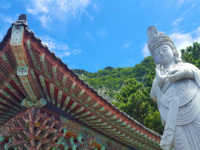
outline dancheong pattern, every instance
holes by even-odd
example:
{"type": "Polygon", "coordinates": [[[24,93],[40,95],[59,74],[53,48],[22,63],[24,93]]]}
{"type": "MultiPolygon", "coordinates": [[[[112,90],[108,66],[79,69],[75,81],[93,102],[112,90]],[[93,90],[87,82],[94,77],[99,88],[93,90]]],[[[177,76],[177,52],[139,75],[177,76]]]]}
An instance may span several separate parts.
{"type": "MultiPolygon", "coordinates": [[[[79,150],[143,150],[162,150],[159,146],[160,139],[160,135],[152,131],[136,121],[101,97],[94,90],[81,80],[52,52],[48,48],[42,44],[40,39],[36,38],[33,32],[28,29],[26,20],[19,20],[13,24],[0,44],[0,73],[0,150],[79,150]]],[[[25,17],[19,17],[20,19],[25,17]]]]}

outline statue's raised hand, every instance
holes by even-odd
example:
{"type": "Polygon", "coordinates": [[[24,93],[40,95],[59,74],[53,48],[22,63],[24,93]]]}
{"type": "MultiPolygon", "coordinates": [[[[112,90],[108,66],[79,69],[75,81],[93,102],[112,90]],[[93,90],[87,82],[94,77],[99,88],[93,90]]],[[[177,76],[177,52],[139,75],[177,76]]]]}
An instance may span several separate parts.
{"type": "Polygon", "coordinates": [[[169,78],[170,82],[175,82],[185,78],[186,75],[184,74],[186,73],[185,70],[181,69],[174,69],[170,71],[169,72],[167,78],[169,78]]]}
{"type": "Polygon", "coordinates": [[[159,86],[163,86],[162,85],[165,81],[167,77],[167,75],[166,71],[163,67],[163,65],[162,67],[159,63],[157,66],[156,64],[156,80],[159,86]]]}

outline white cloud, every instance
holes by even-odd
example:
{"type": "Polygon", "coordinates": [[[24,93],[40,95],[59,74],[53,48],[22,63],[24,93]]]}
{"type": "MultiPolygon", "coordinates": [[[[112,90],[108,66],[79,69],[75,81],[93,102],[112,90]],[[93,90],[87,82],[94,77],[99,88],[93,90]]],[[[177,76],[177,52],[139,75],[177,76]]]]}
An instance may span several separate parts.
{"type": "Polygon", "coordinates": [[[46,16],[44,15],[40,17],[39,18],[39,19],[42,24],[42,26],[46,27],[44,28],[49,28],[49,23],[53,21],[50,19],[50,16],[46,16]]]}
{"type": "Polygon", "coordinates": [[[51,20],[55,20],[56,22],[60,21],[61,22],[65,22],[69,21],[69,20],[81,15],[84,11],[88,17],[92,20],[93,18],[85,11],[86,7],[90,4],[90,0],[30,0],[26,6],[26,11],[31,14],[34,15],[38,16],[39,20],[40,20],[43,26],[46,27],[46,26],[51,20]],[[45,21],[40,17],[39,16],[44,16],[42,17],[46,20],[45,21]]]}
{"type": "Polygon", "coordinates": [[[188,3],[194,1],[192,0],[178,0],[177,3],[178,8],[179,7],[183,5],[184,3],[188,3]]]}
{"type": "Polygon", "coordinates": [[[93,7],[96,12],[99,12],[99,8],[97,4],[95,3],[93,3],[93,7]]]}
{"type": "Polygon", "coordinates": [[[173,21],[172,25],[176,26],[180,24],[179,23],[183,20],[183,17],[181,17],[173,21]]]}
{"type": "Polygon", "coordinates": [[[132,41],[129,41],[125,43],[122,47],[124,49],[128,48],[132,45],[132,41]]]}
{"type": "Polygon", "coordinates": [[[56,39],[51,38],[48,36],[41,36],[40,38],[42,39],[42,43],[45,45],[47,45],[50,50],[55,52],[56,56],[62,58],[66,56],[72,55],[76,55],[82,52],[82,50],[78,49],[74,49],[68,48],[70,47],[66,44],[64,44],[60,42],[55,40],[56,39]]]}
{"type": "Polygon", "coordinates": [[[10,6],[10,3],[6,3],[1,6],[3,9],[7,9],[10,8],[11,4],[10,6]]]}
{"type": "Polygon", "coordinates": [[[173,41],[175,45],[178,50],[184,49],[191,45],[195,42],[199,42],[200,44],[200,27],[198,27],[198,28],[193,31],[192,31],[188,33],[182,33],[180,32],[172,33],[170,36],[173,41]]]}
{"type": "MultiPolygon", "coordinates": [[[[194,8],[197,4],[199,1],[198,1],[194,3],[190,6],[190,8],[185,11],[181,14],[179,18],[175,19],[172,23],[172,25],[177,26],[178,26],[181,21],[186,17],[187,17],[186,14],[188,14],[190,11],[195,10],[194,8]]],[[[187,3],[192,1],[194,0],[179,0],[178,2],[178,6],[184,4],[182,3],[187,3]]]]}
{"type": "Polygon", "coordinates": [[[78,54],[83,50],[78,49],[74,49],[72,52],[72,54],[78,54]]]}
{"type": "Polygon", "coordinates": [[[177,3],[178,7],[180,7],[184,2],[184,0],[178,0],[177,3]]]}
{"type": "Polygon", "coordinates": [[[143,45],[142,52],[144,57],[150,56],[151,54],[147,46],[147,43],[143,45]]]}
{"type": "Polygon", "coordinates": [[[97,30],[97,35],[102,38],[106,37],[107,35],[108,34],[106,29],[102,29],[98,31],[97,30]]]}
{"type": "Polygon", "coordinates": [[[85,37],[89,39],[91,41],[95,41],[95,40],[91,33],[89,32],[85,32],[85,37]]]}

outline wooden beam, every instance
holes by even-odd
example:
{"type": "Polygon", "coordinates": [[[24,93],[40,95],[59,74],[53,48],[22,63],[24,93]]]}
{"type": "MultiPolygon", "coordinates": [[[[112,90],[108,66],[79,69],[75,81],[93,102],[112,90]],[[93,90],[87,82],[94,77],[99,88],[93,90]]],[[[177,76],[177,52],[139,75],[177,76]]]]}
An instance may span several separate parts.
{"type": "Polygon", "coordinates": [[[84,110],[84,107],[83,106],[74,111],[69,114],[72,116],[73,116],[79,113],[84,110]]]}
{"type": "Polygon", "coordinates": [[[75,102],[65,111],[68,113],[69,113],[76,107],[78,103],[76,102],[75,102]]]}
{"type": "Polygon", "coordinates": [[[42,98],[45,98],[45,96],[43,92],[42,88],[37,78],[36,77],[36,76],[33,69],[30,69],[30,72],[33,79],[36,84],[37,87],[40,94],[42,98]]]}
{"type": "Polygon", "coordinates": [[[45,54],[44,53],[40,53],[40,62],[42,70],[44,74],[47,74],[47,66],[45,60],[45,54]]]}
{"type": "Polygon", "coordinates": [[[41,84],[45,95],[48,102],[50,102],[50,98],[48,90],[46,86],[45,81],[43,75],[41,75],[39,76],[40,82],[41,84]]]}
{"type": "Polygon", "coordinates": [[[0,92],[0,93],[12,102],[16,104],[21,107],[20,101],[11,95],[7,92],[5,90],[1,89],[0,92]]]}
{"type": "Polygon", "coordinates": [[[39,69],[37,63],[36,59],[31,47],[30,40],[28,40],[26,44],[26,47],[30,54],[33,62],[33,65],[39,69]]]}
{"type": "Polygon", "coordinates": [[[86,111],[86,112],[76,115],[75,118],[78,118],[76,119],[84,117],[92,113],[90,111],[86,111]]]}
{"type": "Polygon", "coordinates": [[[17,97],[19,97],[17,98],[21,100],[25,98],[12,86],[12,85],[7,82],[5,83],[7,84],[5,84],[8,89],[17,97]]]}
{"type": "Polygon", "coordinates": [[[0,97],[0,102],[4,104],[10,106],[8,107],[14,108],[12,109],[18,111],[22,108],[18,105],[13,105],[13,103],[11,103],[11,102],[0,97]]]}
{"type": "Polygon", "coordinates": [[[52,67],[52,73],[53,81],[55,81],[56,83],[57,78],[56,80],[57,67],[58,66],[54,64],[52,67]]]}
{"type": "Polygon", "coordinates": [[[50,83],[50,94],[53,106],[54,104],[55,106],[56,101],[55,100],[54,88],[54,84],[52,83],[50,83]]]}
{"type": "Polygon", "coordinates": [[[97,116],[95,115],[91,115],[93,116],[84,117],[78,120],[83,121],[87,121],[97,118],[97,116]]]}
{"type": "Polygon", "coordinates": [[[61,84],[62,88],[65,88],[66,81],[67,77],[67,75],[65,74],[62,79],[62,83],[61,84]]]}
{"type": "Polygon", "coordinates": [[[70,100],[70,96],[67,96],[63,104],[62,103],[62,108],[61,108],[64,112],[65,110],[66,109],[68,104],[70,100]]]}
{"type": "Polygon", "coordinates": [[[62,90],[59,90],[57,100],[57,106],[59,109],[61,105],[62,95],[63,94],[62,90]]]}
{"type": "Polygon", "coordinates": [[[11,76],[13,81],[14,81],[15,84],[19,87],[20,91],[24,94],[27,99],[29,99],[29,97],[25,90],[21,84],[19,80],[16,76],[15,74],[11,74],[13,75],[11,76]]]}

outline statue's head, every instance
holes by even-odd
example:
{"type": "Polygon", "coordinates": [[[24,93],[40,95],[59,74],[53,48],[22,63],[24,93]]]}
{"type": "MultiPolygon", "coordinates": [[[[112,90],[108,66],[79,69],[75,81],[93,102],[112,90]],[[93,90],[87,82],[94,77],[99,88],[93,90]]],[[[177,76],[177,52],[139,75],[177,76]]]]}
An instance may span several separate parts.
{"type": "MultiPolygon", "coordinates": [[[[151,54],[152,55],[154,59],[156,64],[161,64],[160,61],[169,61],[170,60],[166,60],[159,58],[159,54],[162,55],[162,53],[166,54],[168,58],[168,59],[172,59],[170,58],[173,57],[175,63],[181,62],[180,54],[177,50],[172,40],[168,36],[163,33],[158,31],[158,29],[154,26],[150,26],[147,31],[147,34],[149,38],[148,41],[148,49],[150,50],[151,54]]],[[[164,63],[166,62],[162,62],[164,63]]]]}

